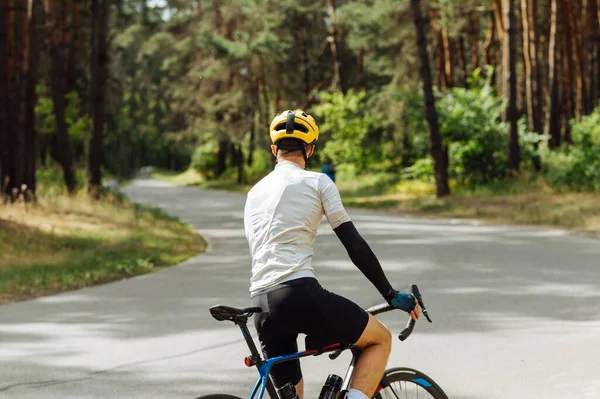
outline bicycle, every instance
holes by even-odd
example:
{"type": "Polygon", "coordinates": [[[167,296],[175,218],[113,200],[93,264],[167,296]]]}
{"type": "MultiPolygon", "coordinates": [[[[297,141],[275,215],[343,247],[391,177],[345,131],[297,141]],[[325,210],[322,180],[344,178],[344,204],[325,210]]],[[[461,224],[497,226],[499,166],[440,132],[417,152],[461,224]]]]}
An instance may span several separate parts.
{"type": "MultiPolygon", "coordinates": [[[[258,367],[259,377],[250,394],[249,399],[254,399],[258,393],[257,399],[262,399],[266,389],[270,399],[280,399],[269,375],[270,368],[275,364],[301,358],[329,353],[329,357],[333,360],[346,350],[351,350],[352,358],[339,392],[336,396],[337,399],[345,399],[351,382],[355,366],[361,354],[361,350],[351,345],[330,344],[319,349],[312,349],[273,358],[263,359],[258,351],[247,326],[248,318],[254,314],[262,312],[262,308],[254,307],[239,309],[226,306],[217,305],[210,308],[211,315],[218,321],[231,321],[240,327],[243,336],[252,354],[244,359],[246,367],[258,367]]],[[[437,383],[420,371],[410,368],[400,367],[385,370],[384,374],[373,398],[378,399],[422,398],[449,399],[437,383]],[[423,397],[418,393],[423,391],[423,397]]],[[[411,288],[413,294],[417,299],[423,314],[430,323],[432,322],[417,286],[413,284],[411,288]]],[[[375,315],[397,309],[390,305],[385,303],[365,309],[370,313],[375,315]]],[[[406,340],[411,334],[416,323],[410,316],[409,321],[398,337],[402,341],[406,340]]],[[[235,396],[224,394],[211,394],[202,396],[195,399],[241,399],[235,396]]]]}

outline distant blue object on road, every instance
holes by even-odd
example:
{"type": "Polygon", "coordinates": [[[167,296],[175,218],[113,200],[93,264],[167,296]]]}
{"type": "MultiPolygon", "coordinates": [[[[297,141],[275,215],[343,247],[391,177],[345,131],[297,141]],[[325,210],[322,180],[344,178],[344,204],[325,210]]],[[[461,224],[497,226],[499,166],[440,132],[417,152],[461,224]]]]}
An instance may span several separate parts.
{"type": "Polygon", "coordinates": [[[335,168],[332,161],[328,158],[322,166],[322,173],[326,174],[334,183],[335,181],[335,168]]]}

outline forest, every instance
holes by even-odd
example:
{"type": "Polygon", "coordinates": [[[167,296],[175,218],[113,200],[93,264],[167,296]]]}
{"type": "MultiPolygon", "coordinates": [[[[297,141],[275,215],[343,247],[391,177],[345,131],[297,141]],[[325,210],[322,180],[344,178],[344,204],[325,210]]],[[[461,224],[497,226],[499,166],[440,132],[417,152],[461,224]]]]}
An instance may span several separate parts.
{"type": "Polygon", "coordinates": [[[143,166],[182,171],[191,167],[207,179],[226,179],[252,184],[269,171],[274,163],[269,151],[268,126],[273,116],[284,109],[303,108],[316,117],[322,131],[313,168],[327,157],[350,175],[382,174],[396,180],[419,180],[435,184],[437,197],[449,196],[452,186],[474,187],[524,174],[542,176],[552,187],[576,191],[600,191],[600,0],[301,0],[4,0],[0,6],[0,172],[5,201],[36,200],[36,178],[42,171],[55,171],[63,177],[61,183],[70,194],[83,189],[100,196],[103,177],[129,178],[143,166]]]}

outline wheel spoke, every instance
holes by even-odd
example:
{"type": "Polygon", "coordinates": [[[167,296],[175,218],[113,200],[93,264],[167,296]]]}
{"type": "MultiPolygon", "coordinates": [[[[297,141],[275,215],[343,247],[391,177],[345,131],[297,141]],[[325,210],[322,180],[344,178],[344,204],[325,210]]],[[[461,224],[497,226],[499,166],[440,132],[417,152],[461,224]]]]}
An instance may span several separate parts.
{"type": "Polygon", "coordinates": [[[433,381],[425,375],[411,370],[404,372],[400,369],[392,369],[385,377],[389,385],[379,391],[373,398],[377,399],[439,399],[445,397],[442,390],[437,387],[433,381]]]}
{"type": "Polygon", "coordinates": [[[380,399],[401,399],[400,394],[405,399],[426,399],[431,398],[436,399],[426,389],[417,383],[411,381],[401,380],[390,383],[390,386],[381,390],[378,397],[380,399]],[[404,395],[401,393],[404,392],[404,395]]]}

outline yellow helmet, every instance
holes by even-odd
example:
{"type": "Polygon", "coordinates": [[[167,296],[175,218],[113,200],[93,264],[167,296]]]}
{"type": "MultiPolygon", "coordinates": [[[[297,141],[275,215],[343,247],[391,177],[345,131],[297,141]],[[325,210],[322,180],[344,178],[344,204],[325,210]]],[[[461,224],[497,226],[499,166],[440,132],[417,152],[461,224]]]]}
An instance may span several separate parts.
{"type": "Polygon", "coordinates": [[[276,143],[280,140],[286,138],[297,138],[308,144],[313,144],[318,140],[319,134],[319,130],[315,120],[312,116],[307,114],[302,110],[298,109],[293,111],[288,110],[281,113],[274,118],[270,126],[270,135],[272,143],[276,143]]]}

